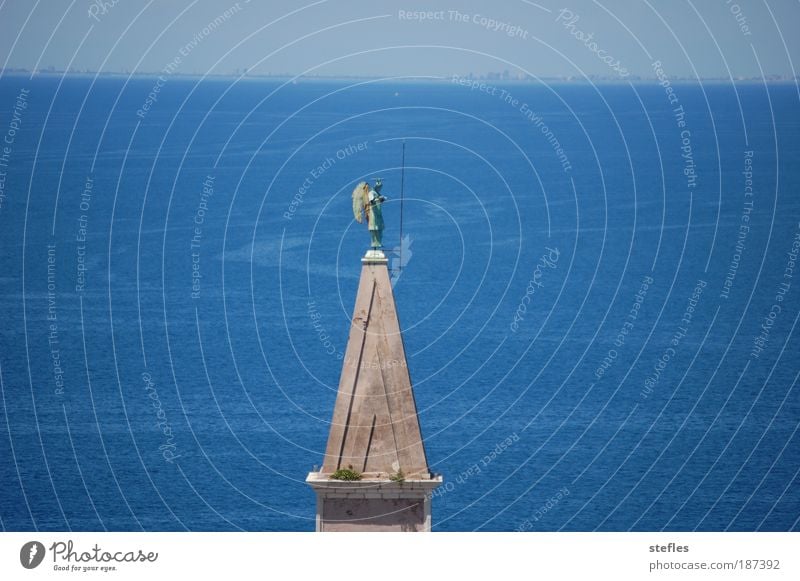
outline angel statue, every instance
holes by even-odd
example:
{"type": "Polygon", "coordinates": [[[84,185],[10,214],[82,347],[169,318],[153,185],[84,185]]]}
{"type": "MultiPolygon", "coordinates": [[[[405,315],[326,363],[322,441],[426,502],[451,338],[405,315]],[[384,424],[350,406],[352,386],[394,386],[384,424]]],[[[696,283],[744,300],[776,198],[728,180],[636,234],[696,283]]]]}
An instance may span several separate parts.
{"type": "Polygon", "coordinates": [[[379,194],[382,187],[382,180],[378,177],[373,190],[367,182],[362,182],[357,185],[352,194],[354,215],[357,222],[362,223],[364,214],[366,216],[371,238],[371,246],[374,250],[382,248],[382,234],[384,227],[381,205],[387,198],[379,194]]]}

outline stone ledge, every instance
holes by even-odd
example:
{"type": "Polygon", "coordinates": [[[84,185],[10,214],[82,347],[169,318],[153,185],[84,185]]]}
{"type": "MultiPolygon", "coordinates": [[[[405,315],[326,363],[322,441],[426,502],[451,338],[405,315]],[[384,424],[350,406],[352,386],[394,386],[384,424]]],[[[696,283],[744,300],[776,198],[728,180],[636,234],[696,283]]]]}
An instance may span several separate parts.
{"type": "Polygon", "coordinates": [[[344,481],[330,479],[328,475],[317,472],[310,472],[305,481],[319,494],[334,498],[375,497],[403,498],[408,497],[423,497],[443,483],[442,475],[438,475],[428,479],[407,479],[402,482],[398,482],[387,479],[367,478],[356,481],[344,481]]]}

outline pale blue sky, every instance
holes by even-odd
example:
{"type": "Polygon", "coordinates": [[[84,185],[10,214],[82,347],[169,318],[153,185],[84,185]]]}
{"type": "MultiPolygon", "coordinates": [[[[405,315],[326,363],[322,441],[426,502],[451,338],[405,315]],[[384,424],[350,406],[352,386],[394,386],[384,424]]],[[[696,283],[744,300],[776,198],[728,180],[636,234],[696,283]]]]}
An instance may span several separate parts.
{"type": "Polygon", "coordinates": [[[601,57],[612,60],[634,75],[653,77],[652,62],[659,59],[669,76],[750,77],[766,74],[793,75],[793,63],[800,55],[800,41],[795,29],[800,22],[799,0],[691,0],[606,1],[578,0],[529,2],[525,0],[412,1],[350,0],[287,1],[168,0],[106,0],[104,9],[102,0],[6,0],[0,8],[0,64],[18,68],[71,67],[82,70],[156,72],[174,61],[178,73],[230,73],[247,67],[258,73],[299,73],[309,70],[322,75],[446,75],[494,71],[527,72],[540,76],[619,75],[601,57]],[[437,11],[436,19],[420,21],[401,16],[418,10],[437,11]],[[596,45],[577,38],[592,33],[596,45]],[[217,27],[203,29],[217,18],[217,27]]]}

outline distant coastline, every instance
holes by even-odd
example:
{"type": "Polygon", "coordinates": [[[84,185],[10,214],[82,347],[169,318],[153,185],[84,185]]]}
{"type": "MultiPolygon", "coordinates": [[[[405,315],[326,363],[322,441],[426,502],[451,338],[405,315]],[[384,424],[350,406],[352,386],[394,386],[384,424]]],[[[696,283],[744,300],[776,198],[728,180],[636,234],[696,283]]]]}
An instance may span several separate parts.
{"type": "MultiPolygon", "coordinates": [[[[542,82],[564,84],[591,84],[595,83],[610,84],[656,84],[660,81],[655,77],[644,77],[632,75],[623,79],[618,76],[545,76],[536,78],[521,75],[513,76],[502,73],[493,73],[478,75],[471,73],[440,76],[397,76],[389,77],[346,75],[293,75],[288,73],[272,74],[232,73],[214,73],[208,74],[175,72],[170,77],[186,79],[236,80],[314,82],[371,81],[386,83],[431,83],[450,82],[454,76],[479,81],[489,81],[496,84],[511,84],[516,85],[537,84],[542,82]]],[[[66,71],[49,68],[33,71],[17,68],[0,69],[0,76],[55,77],[69,76],[79,78],[83,77],[126,78],[157,78],[162,73],[157,71],[153,72],[86,71],[66,71]]],[[[781,75],[768,75],[763,77],[669,77],[670,81],[676,83],[798,83],[800,78],[781,75]]]]}

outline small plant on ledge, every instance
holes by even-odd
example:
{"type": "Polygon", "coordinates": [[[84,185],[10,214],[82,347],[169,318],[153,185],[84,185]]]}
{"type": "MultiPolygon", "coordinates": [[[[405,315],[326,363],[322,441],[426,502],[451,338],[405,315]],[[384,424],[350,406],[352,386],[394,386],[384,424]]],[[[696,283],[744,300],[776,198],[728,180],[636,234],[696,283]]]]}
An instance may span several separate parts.
{"type": "Polygon", "coordinates": [[[398,469],[398,471],[390,476],[389,479],[394,482],[403,483],[405,480],[405,475],[402,470],[403,469],[398,469]]]}
{"type": "Polygon", "coordinates": [[[347,469],[338,469],[330,475],[330,479],[340,480],[345,481],[356,481],[361,480],[362,474],[354,470],[352,465],[349,465],[347,469]]]}

